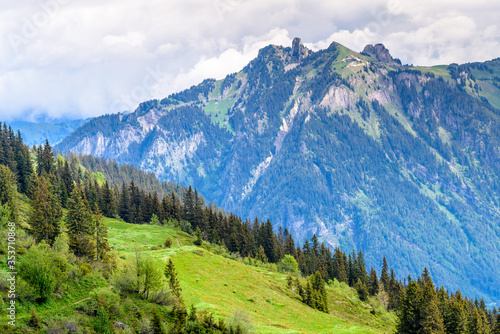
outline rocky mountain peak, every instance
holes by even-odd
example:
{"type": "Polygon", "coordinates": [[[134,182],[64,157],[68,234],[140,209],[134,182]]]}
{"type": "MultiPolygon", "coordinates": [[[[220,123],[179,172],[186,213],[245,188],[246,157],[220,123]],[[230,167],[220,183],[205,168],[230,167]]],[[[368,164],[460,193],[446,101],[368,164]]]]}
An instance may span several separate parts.
{"type": "Polygon", "coordinates": [[[383,44],[379,43],[380,44],[372,45],[370,44],[365,46],[364,50],[360,53],[369,56],[380,61],[389,65],[401,66],[401,61],[392,57],[389,51],[383,44]]]}
{"type": "Polygon", "coordinates": [[[303,58],[307,57],[309,54],[309,50],[301,43],[301,39],[297,37],[295,37],[292,43],[291,60],[292,63],[299,63],[301,62],[303,58]]]}

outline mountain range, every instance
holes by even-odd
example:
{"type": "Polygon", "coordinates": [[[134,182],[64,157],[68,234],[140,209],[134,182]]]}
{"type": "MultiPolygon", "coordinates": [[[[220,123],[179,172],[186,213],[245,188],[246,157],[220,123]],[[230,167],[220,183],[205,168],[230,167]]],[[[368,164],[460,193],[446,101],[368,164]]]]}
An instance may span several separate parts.
{"type": "Polygon", "coordinates": [[[426,266],[437,284],[472,295],[482,296],[489,302],[500,302],[500,59],[485,62],[427,67],[401,65],[382,44],[368,46],[359,54],[337,43],[317,52],[309,51],[297,37],[290,47],[270,45],[260,50],[258,56],[243,69],[220,80],[206,79],[200,84],[162,99],[143,102],[133,113],[106,115],[89,120],[56,145],[56,149],[93,155],[131,164],[156,174],[160,179],[192,185],[207,199],[244,217],[270,218],[275,228],[286,227],[299,242],[317,234],[319,240],[347,251],[360,250],[367,253],[366,265],[379,267],[384,254],[398,273],[406,273],[416,277],[426,266]]]}
{"type": "Polygon", "coordinates": [[[57,121],[45,120],[41,122],[14,121],[9,124],[13,129],[15,131],[20,131],[24,141],[28,146],[44,144],[47,139],[51,144],[56,144],[88,121],[90,119],[80,119],[78,120],[63,120],[57,121]]]}

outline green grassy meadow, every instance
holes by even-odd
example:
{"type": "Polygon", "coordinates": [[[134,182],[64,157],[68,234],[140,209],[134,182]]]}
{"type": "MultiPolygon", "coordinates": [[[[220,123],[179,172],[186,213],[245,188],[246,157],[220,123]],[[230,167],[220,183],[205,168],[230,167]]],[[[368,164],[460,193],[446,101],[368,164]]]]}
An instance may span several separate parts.
{"type": "MultiPolygon", "coordinates": [[[[329,314],[323,313],[302,303],[298,294],[287,287],[286,274],[277,272],[275,264],[250,263],[234,255],[227,254],[223,248],[205,243],[200,247],[194,245],[195,238],[177,228],[153,225],[133,225],[116,219],[104,218],[104,223],[108,228],[109,243],[113,249],[115,268],[119,270],[133,263],[137,253],[151,257],[162,270],[170,257],[174,263],[182,289],[183,298],[188,309],[193,305],[199,312],[212,314],[215,318],[229,321],[233,318],[244,318],[252,333],[391,333],[395,332],[396,316],[386,311],[376,298],[361,303],[356,292],[345,284],[335,281],[326,287],[329,300],[329,314]],[[173,242],[170,248],[162,247],[167,237],[171,237],[173,242]]],[[[150,318],[153,304],[135,293],[119,296],[120,292],[113,285],[113,279],[103,274],[102,268],[94,267],[91,272],[84,274],[75,282],[65,285],[64,289],[45,303],[28,302],[19,304],[16,315],[17,327],[5,327],[6,314],[3,310],[0,329],[12,333],[47,333],[54,330],[54,324],[61,324],[61,333],[69,333],[64,328],[70,328],[74,324],[87,327],[94,321],[88,312],[99,296],[108,296],[119,307],[114,311],[110,311],[112,319],[128,324],[130,329],[124,333],[135,333],[141,326],[141,319],[150,318]],[[42,331],[28,330],[32,306],[47,325],[42,331]]],[[[159,312],[167,317],[169,306],[158,306],[159,312]]]]}
{"type": "Polygon", "coordinates": [[[123,257],[133,257],[137,249],[146,252],[158,260],[158,265],[164,265],[170,257],[177,268],[186,306],[194,305],[198,309],[213,313],[216,317],[229,318],[236,312],[242,311],[248,315],[256,333],[392,333],[395,327],[395,315],[385,312],[376,299],[364,304],[359,300],[355,291],[344,284],[336,282],[333,286],[328,286],[330,314],[326,314],[315,310],[302,303],[298,295],[290,291],[286,285],[286,275],[266,268],[254,266],[213,253],[208,246],[198,247],[193,245],[194,237],[176,229],[149,225],[134,225],[113,219],[105,219],[111,246],[123,257]],[[171,248],[155,250],[150,250],[155,246],[162,245],[167,237],[172,237],[173,243],[171,248]],[[375,308],[375,315],[369,312],[375,308]]]}

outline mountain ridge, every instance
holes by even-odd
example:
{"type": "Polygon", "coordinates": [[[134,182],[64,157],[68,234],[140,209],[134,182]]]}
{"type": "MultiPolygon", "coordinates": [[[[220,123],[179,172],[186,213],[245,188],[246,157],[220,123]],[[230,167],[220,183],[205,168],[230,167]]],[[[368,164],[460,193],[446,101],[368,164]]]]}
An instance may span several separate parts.
{"type": "MultiPolygon", "coordinates": [[[[424,266],[429,267],[437,282],[452,288],[466,285],[466,292],[486,296],[491,301],[498,301],[500,283],[486,267],[493,268],[500,249],[498,165],[499,139],[495,132],[499,125],[500,60],[471,64],[430,67],[395,66],[348,49],[337,43],[332,43],[329,48],[315,52],[302,48],[300,39],[295,39],[291,47],[267,46],[241,71],[220,80],[209,79],[196,86],[163,99],[144,102],[130,115],[115,114],[96,118],[63,140],[56,148],[65,151],[78,151],[132,164],[157,174],[160,179],[192,184],[208,199],[227,209],[247,217],[269,217],[276,226],[287,227],[299,241],[315,233],[331,246],[339,245],[346,249],[366,249],[375,255],[384,252],[400,272],[418,273],[424,266]],[[464,259],[460,254],[464,245],[467,249],[464,259]]],[[[367,264],[378,266],[378,259],[367,257],[367,264]]]]}

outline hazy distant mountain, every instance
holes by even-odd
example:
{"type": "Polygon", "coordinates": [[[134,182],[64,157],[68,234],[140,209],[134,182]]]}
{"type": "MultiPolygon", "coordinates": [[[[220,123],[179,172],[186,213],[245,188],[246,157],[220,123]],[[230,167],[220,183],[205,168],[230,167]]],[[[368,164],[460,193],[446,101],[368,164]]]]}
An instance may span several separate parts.
{"type": "Polygon", "coordinates": [[[369,253],[366,264],[379,266],[384,253],[400,274],[410,273],[415,277],[424,267],[428,268],[437,283],[496,301],[500,298],[500,59],[481,63],[428,67],[401,66],[382,45],[368,46],[361,55],[334,42],[328,49],[315,52],[306,49],[297,38],[292,47],[268,46],[241,71],[220,80],[207,79],[197,86],[164,99],[145,102],[132,114],[107,115],[91,120],[63,140],[56,148],[116,159],[154,172],[162,179],[192,184],[208,199],[245,217],[270,218],[276,226],[287,227],[299,241],[316,233],[320,239],[333,246],[340,245],[344,250],[361,249],[369,253]]]}
{"type": "Polygon", "coordinates": [[[9,124],[15,131],[19,130],[24,140],[27,145],[39,145],[44,143],[48,139],[51,144],[56,144],[66,137],[79,127],[87,122],[90,119],[80,120],[70,120],[58,122],[42,122],[38,123],[21,121],[14,121],[9,124]]]}

